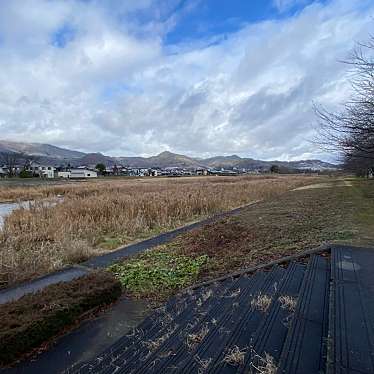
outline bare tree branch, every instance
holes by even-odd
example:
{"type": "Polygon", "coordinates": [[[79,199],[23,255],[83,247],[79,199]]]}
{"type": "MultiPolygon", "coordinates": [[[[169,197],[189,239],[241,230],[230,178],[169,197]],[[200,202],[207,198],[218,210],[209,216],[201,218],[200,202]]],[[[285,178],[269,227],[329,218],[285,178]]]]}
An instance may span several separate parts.
{"type": "Polygon", "coordinates": [[[370,36],[369,41],[365,43],[357,43],[356,47],[351,54],[349,60],[342,62],[350,66],[352,75],[351,83],[353,90],[353,94],[349,101],[345,103],[341,111],[333,113],[320,106],[315,105],[314,110],[318,120],[317,129],[317,138],[315,141],[320,147],[326,150],[340,153],[343,157],[345,164],[349,169],[359,171],[373,169],[374,165],[374,37],[370,36]]]}

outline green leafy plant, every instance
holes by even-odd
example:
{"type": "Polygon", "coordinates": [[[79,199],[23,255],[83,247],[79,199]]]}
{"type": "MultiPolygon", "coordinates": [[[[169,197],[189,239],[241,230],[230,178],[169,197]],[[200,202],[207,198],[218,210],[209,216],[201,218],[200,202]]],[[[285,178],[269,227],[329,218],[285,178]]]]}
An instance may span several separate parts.
{"type": "Polygon", "coordinates": [[[177,254],[161,250],[151,250],[137,257],[121,263],[114,264],[109,268],[120,281],[125,289],[137,295],[151,295],[158,294],[165,297],[171,291],[188,285],[196,278],[202,267],[208,260],[208,256],[191,257],[177,254]]]}

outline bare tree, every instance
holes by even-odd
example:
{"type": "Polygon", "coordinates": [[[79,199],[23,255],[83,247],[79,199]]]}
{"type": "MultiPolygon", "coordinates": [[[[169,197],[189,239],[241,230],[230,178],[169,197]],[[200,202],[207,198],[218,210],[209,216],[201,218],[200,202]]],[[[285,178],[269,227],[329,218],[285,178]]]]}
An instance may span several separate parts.
{"type": "Polygon", "coordinates": [[[353,90],[353,95],[340,112],[334,113],[328,111],[322,107],[315,106],[315,111],[319,121],[318,126],[318,142],[323,148],[328,150],[339,151],[345,162],[351,166],[369,168],[374,167],[374,58],[374,36],[371,36],[368,43],[361,43],[357,44],[348,61],[343,61],[352,69],[352,78],[351,82],[353,90]]]}
{"type": "Polygon", "coordinates": [[[18,154],[14,152],[0,152],[0,164],[6,168],[8,177],[13,177],[16,173],[16,169],[17,163],[18,159],[19,161],[18,154]]]}
{"type": "Polygon", "coordinates": [[[37,161],[38,158],[34,156],[19,152],[9,152],[11,151],[5,152],[0,152],[0,165],[4,166],[7,170],[8,177],[12,177],[16,176],[18,167],[22,167],[23,170],[28,170],[32,164],[32,162],[37,161]]]}

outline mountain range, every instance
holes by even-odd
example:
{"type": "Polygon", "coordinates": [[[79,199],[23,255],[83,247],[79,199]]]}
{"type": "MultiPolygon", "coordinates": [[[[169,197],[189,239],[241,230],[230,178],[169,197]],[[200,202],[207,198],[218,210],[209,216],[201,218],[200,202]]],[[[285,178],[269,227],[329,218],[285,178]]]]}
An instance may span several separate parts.
{"type": "Polygon", "coordinates": [[[35,157],[41,163],[46,163],[58,165],[70,163],[73,166],[85,165],[88,166],[94,166],[99,163],[103,163],[107,166],[120,165],[132,167],[147,168],[164,168],[168,167],[230,169],[236,168],[241,169],[245,168],[251,170],[260,168],[267,169],[274,165],[291,169],[301,169],[324,170],[337,169],[339,166],[319,160],[279,161],[265,161],[248,158],[243,158],[236,155],[226,156],[217,156],[209,158],[195,158],[166,151],[155,156],[147,157],[112,157],[104,155],[100,153],[86,153],[62,148],[48,144],[5,141],[0,140],[0,153],[17,153],[35,157]]]}

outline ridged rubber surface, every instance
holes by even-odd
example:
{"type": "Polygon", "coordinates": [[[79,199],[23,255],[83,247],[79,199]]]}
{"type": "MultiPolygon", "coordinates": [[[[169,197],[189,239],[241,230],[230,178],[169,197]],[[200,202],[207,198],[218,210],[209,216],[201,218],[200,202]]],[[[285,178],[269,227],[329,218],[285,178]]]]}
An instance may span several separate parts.
{"type": "Polygon", "coordinates": [[[223,353],[212,362],[209,372],[216,373],[236,373],[241,372],[248,373],[252,366],[251,364],[254,352],[261,353],[264,348],[274,349],[276,351],[281,349],[287,332],[283,319],[289,314],[284,309],[280,310],[278,299],[283,294],[296,296],[304,274],[305,266],[292,263],[286,270],[282,278],[261,296],[267,296],[269,303],[262,308],[251,307],[248,314],[236,327],[237,332],[230,335],[223,353]],[[226,362],[230,353],[237,347],[244,355],[242,362],[237,365],[233,365],[226,362]],[[281,339],[276,339],[281,335],[281,339]]]}
{"type": "Polygon", "coordinates": [[[325,373],[327,333],[328,323],[328,307],[329,301],[328,297],[330,282],[330,266],[328,260],[320,256],[312,256],[310,261],[301,287],[295,312],[292,318],[291,326],[286,340],[278,366],[278,374],[283,373],[295,374],[304,372],[312,374],[325,373]]]}
{"type": "MultiPolygon", "coordinates": [[[[155,373],[169,368],[176,367],[178,372],[183,373],[198,372],[203,369],[203,362],[211,362],[208,367],[209,371],[213,370],[216,362],[220,363],[226,354],[226,348],[230,345],[230,341],[234,338],[238,337],[242,332],[246,330],[246,325],[252,323],[252,325],[258,325],[264,316],[263,312],[251,307],[251,301],[258,296],[265,295],[272,297],[285,272],[282,268],[274,267],[261,282],[256,283],[246,289],[241,290],[241,294],[233,298],[234,300],[229,304],[225,314],[218,316],[217,322],[209,324],[209,332],[199,345],[192,349],[188,349],[186,355],[186,348],[182,346],[181,355],[184,356],[183,360],[176,359],[176,357],[172,357],[168,366],[157,366],[155,373]]],[[[250,336],[250,331],[247,330],[247,336],[250,336]]],[[[259,276],[259,272],[255,277],[259,276]]]]}
{"type": "Polygon", "coordinates": [[[238,288],[240,280],[239,278],[233,279],[228,278],[226,281],[220,282],[209,287],[203,287],[192,294],[183,295],[179,297],[172,298],[165,306],[155,311],[152,315],[148,317],[130,334],[124,336],[115,343],[94,360],[90,362],[83,363],[68,370],[66,373],[109,372],[118,367],[119,360],[128,360],[135,356],[139,358],[143,355],[146,355],[149,351],[143,343],[151,340],[156,341],[164,336],[170,328],[170,324],[177,325],[182,325],[184,320],[194,320],[194,313],[198,315],[203,314],[211,308],[211,304],[215,298],[219,298],[222,294],[232,292],[238,288]],[[210,293],[212,298],[206,298],[210,293]]]}
{"type": "MultiPolygon", "coordinates": [[[[200,319],[198,323],[192,323],[187,319],[178,334],[174,334],[158,349],[153,351],[141,367],[137,365],[134,369],[134,373],[160,373],[178,370],[184,362],[193,360],[194,355],[190,354],[194,351],[193,347],[196,343],[199,347],[208,339],[213,328],[222,327],[227,317],[233,314],[234,304],[244,302],[249,291],[253,287],[255,288],[267,279],[260,273],[251,278],[245,277],[241,277],[238,286],[230,292],[222,295],[223,296],[211,301],[211,307],[205,315],[200,319]]],[[[126,368],[123,368],[119,373],[126,373],[126,368]]]]}
{"type": "MultiPolygon", "coordinates": [[[[330,256],[313,255],[305,260],[305,264],[292,262],[286,267],[275,266],[265,271],[259,271],[252,275],[243,275],[200,288],[171,300],[142,323],[134,333],[123,337],[96,359],[68,371],[70,373],[130,373],[134,374],[157,373],[260,373],[266,362],[262,361],[266,357],[271,357],[278,373],[324,373],[326,364],[326,345],[328,328],[330,277],[336,278],[337,289],[341,277],[345,275],[333,270],[334,276],[330,272],[330,256]],[[238,352],[237,362],[230,361],[230,352],[238,352]],[[291,307],[285,304],[285,299],[291,302],[291,307]]],[[[366,306],[366,313],[374,312],[374,297],[366,306]]],[[[339,373],[355,373],[356,367],[351,370],[335,371],[339,373]]],[[[334,264],[339,264],[341,260],[336,258],[338,252],[333,254],[334,264]]],[[[335,339],[346,332],[337,332],[335,327],[335,339]]],[[[329,316],[335,324],[335,315],[329,316]]],[[[365,341],[369,348],[371,342],[365,341]]],[[[359,371],[366,374],[370,371],[359,371]]]]}
{"type": "Polygon", "coordinates": [[[373,331],[374,321],[374,250],[362,248],[340,247],[334,247],[332,251],[331,269],[332,281],[330,298],[333,311],[332,319],[330,317],[329,336],[331,343],[331,348],[329,352],[329,363],[328,373],[337,373],[341,374],[352,373],[374,373],[374,335],[373,331]]]}
{"type": "Polygon", "coordinates": [[[289,330],[289,326],[292,320],[294,313],[292,304],[297,302],[299,295],[299,290],[305,276],[305,266],[298,264],[291,264],[288,268],[287,274],[276,293],[273,301],[268,310],[266,317],[258,328],[253,338],[252,349],[247,357],[242,373],[247,373],[255,367],[262,367],[267,354],[277,366],[289,330]]]}

